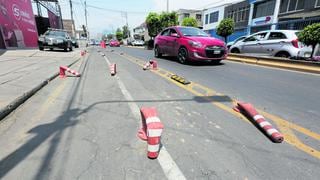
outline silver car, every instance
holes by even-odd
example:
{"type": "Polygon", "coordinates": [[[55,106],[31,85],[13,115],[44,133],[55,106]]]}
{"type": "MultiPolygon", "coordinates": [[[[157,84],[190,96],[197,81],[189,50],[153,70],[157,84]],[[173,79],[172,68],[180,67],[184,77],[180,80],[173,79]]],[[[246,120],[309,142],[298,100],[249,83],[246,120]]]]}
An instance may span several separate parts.
{"type": "Polygon", "coordinates": [[[135,46],[143,46],[144,45],[144,41],[140,40],[134,40],[133,42],[132,40],[132,45],[135,46]]]}
{"type": "Polygon", "coordinates": [[[244,39],[237,42],[230,47],[230,53],[246,53],[263,55],[270,56],[282,57],[287,58],[304,58],[310,56],[312,51],[311,47],[305,47],[303,43],[299,42],[297,35],[300,31],[290,30],[271,30],[267,31],[264,31],[253,34],[244,39]],[[303,48],[303,53],[301,52],[303,48]]]}

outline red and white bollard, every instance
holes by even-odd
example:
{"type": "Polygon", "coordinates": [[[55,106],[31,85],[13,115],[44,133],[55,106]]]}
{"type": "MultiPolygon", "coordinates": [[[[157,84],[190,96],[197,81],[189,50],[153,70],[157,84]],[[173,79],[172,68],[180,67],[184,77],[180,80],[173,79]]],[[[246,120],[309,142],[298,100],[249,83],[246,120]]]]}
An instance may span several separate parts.
{"type": "Polygon", "coordinates": [[[149,69],[151,65],[150,62],[147,62],[145,65],[144,63],[143,70],[145,70],[149,69]]]}
{"type": "Polygon", "coordinates": [[[111,76],[113,76],[117,73],[116,68],[116,64],[112,63],[114,64],[111,64],[109,68],[110,70],[111,76]]]}
{"type": "Polygon", "coordinates": [[[160,149],[161,141],[161,137],[164,127],[157,115],[157,110],[153,107],[149,108],[141,108],[140,110],[142,118],[142,127],[139,131],[138,133],[138,137],[143,140],[146,140],[148,144],[148,148],[147,156],[152,159],[154,159],[158,157],[160,149]]]}
{"type": "Polygon", "coordinates": [[[60,78],[65,78],[66,76],[65,72],[67,71],[68,72],[78,77],[79,77],[82,75],[76,71],[69,68],[65,66],[60,66],[60,78]]]}
{"type": "Polygon", "coordinates": [[[258,113],[254,107],[249,103],[237,103],[237,107],[233,108],[236,110],[240,112],[243,111],[252,119],[255,121],[255,122],[274,142],[281,143],[284,139],[283,135],[276,129],[267,121],[266,121],[264,117],[258,113]]]}
{"type": "Polygon", "coordinates": [[[152,63],[152,68],[153,70],[157,70],[158,68],[158,64],[156,60],[150,60],[151,63],[152,61],[151,65],[152,63]]]}

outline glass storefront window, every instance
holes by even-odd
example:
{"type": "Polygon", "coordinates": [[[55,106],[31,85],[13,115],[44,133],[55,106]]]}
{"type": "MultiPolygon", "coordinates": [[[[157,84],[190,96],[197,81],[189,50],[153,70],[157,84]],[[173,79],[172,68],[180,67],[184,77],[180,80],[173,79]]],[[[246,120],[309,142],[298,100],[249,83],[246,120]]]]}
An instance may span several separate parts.
{"type": "Polygon", "coordinates": [[[275,6],[275,2],[277,1],[273,0],[271,1],[266,1],[259,3],[255,4],[254,9],[254,13],[253,17],[256,18],[272,15],[273,15],[275,6]]]}

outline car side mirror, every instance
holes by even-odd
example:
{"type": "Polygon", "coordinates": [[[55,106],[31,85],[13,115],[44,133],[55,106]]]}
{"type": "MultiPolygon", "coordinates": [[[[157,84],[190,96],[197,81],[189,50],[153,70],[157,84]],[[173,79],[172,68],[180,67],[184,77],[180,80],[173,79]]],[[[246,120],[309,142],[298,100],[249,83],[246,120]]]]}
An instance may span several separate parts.
{"type": "Polygon", "coordinates": [[[176,33],[171,33],[171,36],[174,37],[179,38],[180,36],[176,33]]]}

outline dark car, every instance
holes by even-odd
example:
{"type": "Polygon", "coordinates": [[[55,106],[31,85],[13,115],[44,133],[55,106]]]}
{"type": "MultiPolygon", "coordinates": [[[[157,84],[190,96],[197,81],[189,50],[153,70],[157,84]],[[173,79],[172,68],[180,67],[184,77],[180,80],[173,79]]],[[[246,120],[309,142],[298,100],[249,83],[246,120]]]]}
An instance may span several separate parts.
{"type": "Polygon", "coordinates": [[[66,31],[59,29],[48,29],[44,34],[40,36],[38,40],[39,50],[44,50],[44,48],[48,48],[51,50],[53,50],[55,48],[63,49],[66,51],[69,49],[71,51],[73,50],[72,45],[72,41],[69,35],[66,31]]]}

